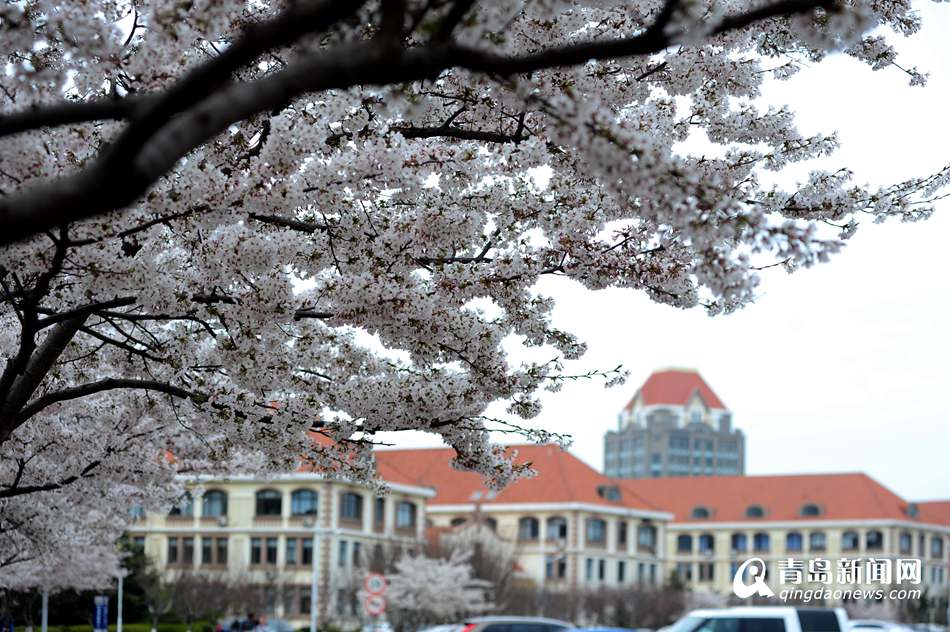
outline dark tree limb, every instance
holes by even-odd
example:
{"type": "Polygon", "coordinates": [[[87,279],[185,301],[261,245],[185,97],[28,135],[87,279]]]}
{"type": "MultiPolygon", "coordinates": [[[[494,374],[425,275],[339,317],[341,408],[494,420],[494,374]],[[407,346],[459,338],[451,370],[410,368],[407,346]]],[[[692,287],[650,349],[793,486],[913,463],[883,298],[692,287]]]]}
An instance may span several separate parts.
{"type": "MultiPolygon", "coordinates": [[[[250,83],[226,84],[231,72],[272,47],[291,42],[305,33],[340,20],[362,2],[326,2],[296,3],[281,16],[258,27],[213,60],[185,77],[132,123],[111,148],[91,166],[73,176],[31,186],[26,192],[0,200],[0,244],[10,243],[66,223],[125,208],[145,194],[151,186],[189,152],[225,131],[229,126],[264,111],[277,109],[303,94],[363,85],[385,85],[434,78],[447,69],[458,68],[499,76],[523,74],[549,68],[573,66],[597,60],[649,55],[663,51],[676,40],[666,29],[675,8],[675,0],[668,1],[653,24],[637,35],[609,40],[591,40],[517,56],[500,55],[488,50],[450,44],[437,44],[406,50],[378,42],[360,42],[301,58],[283,70],[250,83]],[[294,12],[311,11],[323,6],[304,27],[294,12]]],[[[723,19],[712,31],[715,35],[737,30],[766,19],[833,7],[836,0],[781,0],[770,5],[723,19]]]]}

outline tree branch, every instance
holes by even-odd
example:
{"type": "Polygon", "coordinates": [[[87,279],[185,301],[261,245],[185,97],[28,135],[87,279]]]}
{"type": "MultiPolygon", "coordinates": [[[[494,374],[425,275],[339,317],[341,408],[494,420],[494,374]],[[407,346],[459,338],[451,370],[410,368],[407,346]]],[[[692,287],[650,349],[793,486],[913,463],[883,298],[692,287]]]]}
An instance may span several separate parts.
{"type": "Polygon", "coordinates": [[[50,393],[31,402],[19,412],[16,419],[18,426],[47,407],[59,402],[77,399],[110,390],[123,389],[132,389],[162,392],[183,399],[203,399],[202,395],[166,383],[150,380],[111,378],[107,378],[102,380],[73,387],[50,393]]]}
{"type": "MultiPolygon", "coordinates": [[[[232,70],[271,47],[287,43],[321,25],[332,24],[346,14],[339,6],[363,4],[359,2],[294,3],[283,16],[263,25],[208,64],[193,71],[139,117],[98,161],[75,176],[31,186],[25,193],[0,200],[0,222],[5,228],[0,244],[11,243],[55,226],[120,209],[132,204],[187,153],[217,136],[231,125],[263,111],[277,109],[302,94],[362,85],[387,85],[436,77],[451,67],[501,76],[529,73],[543,69],[583,64],[589,61],[648,55],[660,52],[676,40],[664,28],[675,1],[669,1],[655,23],[638,35],[610,40],[594,40],[551,48],[523,56],[500,55],[487,50],[450,44],[436,44],[402,51],[377,42],[349,44],[328,52],[306,56],[285,69],[255,81],[221,88],[232,70]],[[306,28],[286,16],[315,11],[314,7],[324,7],[325,13],[315,12],[306,28]]],[[[836,0],[783,0],[768,6],[725,18],[712,32],[719,35],[766,19],[833,7],[836,0]]]]}

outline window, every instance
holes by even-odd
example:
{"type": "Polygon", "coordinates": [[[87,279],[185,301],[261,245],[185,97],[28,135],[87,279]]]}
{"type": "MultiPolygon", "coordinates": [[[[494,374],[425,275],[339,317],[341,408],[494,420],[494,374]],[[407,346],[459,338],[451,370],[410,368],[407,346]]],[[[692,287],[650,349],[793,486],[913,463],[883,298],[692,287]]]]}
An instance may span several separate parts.
{"type": "Polygon", "coordinates": [[[552,517],[547,520],[547,539],[563,539],[567,538],[567,533],[568,527],[566,519],[562,517],[552,517]]]}
{"type": "Polygon", "coordinates": [[[700,553],[710,553],[714,551],[714,540],[713,535],[709,534],[701,534],[698,538],[698,547],[700,553]]]}
{"type": "Polygon", "coordinates": [[[291,493],[291,516],[316,516],[318,512],[318,496],[317,492],[307,489],[299,489],[291,493]]]}
{"type": "Polygon", "coordinates": [[[396,507],[396,529],[413,529],[416,525],[416,521],[417,509],[414,503],[407,501],[399,501],[396,507]]]}
{"type": "Polygon", "coordinates": [[[627,544],[627,521],[619,521],[617,524],[617,544],[618,548],[625,549],[627,544]]]}
{"type": "Polygon", "coordinates": [[[340,567],[346,567],[348,560],[348,547],[349,543],[345,540],[340,540],[338,543],[338,552],[337,565],[340,567]]]}
{"type": "MultiPolygon", "coordinates": [[[[460,526],[467,523],[469,521],[463,517],[455,517],[450,520],[450,526],[455,527],[460,526]]],[[[377,501],[378,503],[378,498],[377,501]]]]}
{"type": "Polygon", "coordinates": [[[785,632],[786,630],[783,618],[777,617],[770,618],[760,617],[742,617],[726,618],[720,617],[703,620],[692,616],[681,621],[678,625],[673,627],[673,632],[683,632],[687,631],[696,632],[785,632]]]}
{"type": "Polygon", "coordinates": [[[621,583],[625,582],[625,561],[621,560],[617,563],[617,582],[621,583]]]}
{"type": "Polygon", "coordinates": [[[682,534],[677,537],[677,552],[691,552],[693,547],[692,540],[692,536],[687,534],[682,534]]]}
{"type": "Polygon", "coordinates": [[[714,577],[714,563],[701,563],[698,565],[699,577],[699,581],[713,581],[714,577]]]}
{"type": "Polygon", "coordinates": [[[820,609],[796,608],[802,632],[838,632],[840,628],[837,616],[833,610],[829,609],[820,609]]]}
{"type": "Polygon", "coordinates": [[[189,565],[193,564],[194,558],[194,537],[182,537],[181,563],[184,564],[189,565]]]}
{"type": "Polygon", "coordinates": [[[144,553],[145,549],[145,536],[136,536],[132,538],[131,545],[132,550],[144,553]]]}
{"type": "Polygon", "coordinates": [[[902,554],[912,554],[912,535],[908,532],[901,532],[899,536],[899,552],[902,554]]]}
{"type": "Polygon", "coordinates": [[[251,550],[250,560],[252,565],[276,565],[277,559],[278,537],[272,537],[262,538],[260,537],[252,537],[250,542],[251,550]]]}
{"type": "Polygon", "coordinates": [[[747,542],[747,538],[746,534],[742,533],[733,533],[731,537],[731,550],[735,552],[746,552],[748,547],[747,542]]]}
{"type": "Polygon", "coordinates": [[[606,560],[600,559],[598,562],[598,581],[604,581],[606,577],[606,560]]]}
{"type": "Polygon", "coordinates": [[[604,520],[597,518],[589,518],[586,522],[586,539],[588,544],[599,544],[603,545],[606,541],[606,523],[604,520]]]}
{"type": "Polygon", "coordinates": [[[172,565],[178,563],[179,556],[178,555],[178,537],[169,537],[167,544],[167,564],[172,565]]]}
{"type": "Polygon", "coordinates": [[[654,526],[647,524],[641,524],[637,529],[638,547],[639,550],[652,552],[655,551],[656,541],[656,529],[654,526]]]}
{"type": "Polygon", "coordinates": [[[881,531],[876,530],[872,530],[867,532],[865,537],[866,549],[870,551],[875,551],[883,548],[883,535],[881,531]]]}
{"type": "Polygon", "coordinates": [[[533,517],[523,517],[519,519],[518,526],[518,539],[524,541],[529,541],[538,539],[539,535],[539,521],[533,517]]]}
{"type": "Polygon", "coordinates": [[[939,536],[933,536],[931,540],[931,557],[939,559],[943,557],[943,539],[939,536]]]}
{"type": "Polygon", "coordinates": [[[803,538],[801,533],[797,532],[790,532],[786,534],[786,542],[785,547],[787,552],[799,552],[803,550],[803,538]]]}
{"type": "Polygon", "coordinates": [[[567,566],[566,557],[562,556],[556,559],[548,558],[546,562],[546,577],[549,579],[563,579],[566,575],[567,566]]]}
{"type": "Polygon", "coordinates": [[[763,507],[759,505],[750,505],[746,510],[746,518],[763,518],[765,514],[763,507]]]}
{"type": "Polygon", "coordinates": [[[193,500],[190,493],[186,493],[182,498],[179,504],[171,509],[168,516],[185,517],[189,517],[193,516],[193,500]]]}
{"type": "Polygon", "coordinates": [[[294,538],[288,538],[286,542],[285,557],[285,563],[288,565],[296,565],[298,562],[298,539],[294,538]]]}
{"type": "Polygon", "coordinates": [[[305,565],[309,565],[313,563],[313,539],[309,537],[301,539],[301,563],[305,565]]]}
{"type": "Polygon", "coordinates": [[[711,514],[710,510],[706,507],[702,506],[698,506],[693,509],[691,514],[693,519],[708,519],[711,514]]]}
{"type": "Polygon", "coordinates": [[[256,500],[256,516],[281,516],[281,492],[271,489],[265,489],[257,492],[255,496],[256,500]]]}
{"type": "Polygon", "coordinates": [[[824,532],[820,531],[810,532],[809,539],[809,549],[812,551],[824,551],[826,548],[826,536],[824,532]]]}
{"type": "Polygon", "coordinates": [[[207,517],[223,517],[227,515],[227,493],[221,490],[211,490],[204,493],[202,497],[202,516],[207,517]]]}
{"type": "Polygon", "coordinates": [[[354,540],[352,550],[352,566],[357,567],[361,565],[361,556],[362,546],[361,542],[355,541],[354,540]]]}
{"type": "Polygon", "coordinates": [[[819,506],[810,502],[809,504],[803,505],[800,512],[802,517],[817,517],[821,515],[821,510],[819,506]]]}
{"type": "Polygon", "coordinates": [[[857,550],[859,547],[859,537],[856,531],[847,531],[842,534],[842,550],[857,550]]]}
{"type": "Polygon", "coordinates": [[[770,548],[770,536],[766,533],[756,533],[753,538],[753,546],[755,552],[768,552],[770,548]]]}
{"type": "Polygon", "coordinates": [[[688,582],[692,580],[692,564],[687,562],[680,562],[676,564],[676,568],[675,572],[678,579],[682,582],[688,582]]]}
{"type": "MultiPolygon", "coordinates": [[[[376,497],[374,500],[374,529],[377,531],[383,531],[385,528],[385,514],[386,500],[382,497],[376,497]]],[[[466,522],[465,518],[456,517],[452,519],[450,524],[453,526],[457,526],[466,522]]]]}
{"type": "Polygon", "coordinates": [[[362,521],[362,513],[363,497],[359,494],[351,492],[344,492],[340,498],[340,519],[348,521],[362,521]]]}
{"type": "Polygon", "coordinates": [[[594,560],[591,558],[586,558],[585,563],[585,578],[588,582],[593,580],[593,576],[594,560]]]}
{"type": "Polygon", "coordinates": [[[226,565],[228,561],[228,539],[225,537],[215,538],[215,563],[218,565],[226,565]]]}
{"type": "Polygon", "coordinates": [[[222,566],[227,564],[227,537],[219,537],[201,536],[201,565],[215,565],[222,566]]]}

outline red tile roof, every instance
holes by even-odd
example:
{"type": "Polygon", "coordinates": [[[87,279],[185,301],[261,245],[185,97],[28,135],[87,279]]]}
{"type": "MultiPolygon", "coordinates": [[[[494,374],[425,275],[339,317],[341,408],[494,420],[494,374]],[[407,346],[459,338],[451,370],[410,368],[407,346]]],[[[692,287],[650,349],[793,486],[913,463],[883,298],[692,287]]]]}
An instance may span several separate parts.
{"type": "Polygon", "coordinates": [[[644,383],[627,405],[627,409],[632,408],[634,402],[639,395],[643,405],[656,405],[661,404],[685,406],[693,395],[698,392],[708,407],[716,409],[726,409],[725,405],[712,390],[696,370],[685,369],[667,369],[653,372],[644,383]]]}
{"type": "Polygon", "coordinates": [[[918,520],[925,523],[934,524],[940,524],[950,526],[950,500],[944,500],[940,501],[931,501],[917,502],[918,512],[918,520]]]}
{"type": "Polygon", "coordinates": [[[411,484],[428,486],[436,489],[436,495],[428,504],[432,506],[463,504],[472,504],[475,492],[482,492],[482,503],[583,503],[660,512],[657,506],[646,501],[633,490],[622,490],[620,501],[610,501],[598,495],[598,486],[621,486],[618,482],[605,476],[568,452],[554,445],[525,444],[509,447],[518,452],[517,462],[530,464],[538,476],[513,483],[492,498],[486,498],[487,491],[480,474],[459,471],[449,465],[456,452],[450,448],[391,450],[380,450],[376,452],[377,463],[385,480],[398,476],[411,484]]]}
{"type": "Polygon", "coordinates": [[[675,515],[673,522],[700,522],[692,517],[693,509],[701,506],[711,511],[710,522],[736,522],[754,520],[779,521],[812,520],[817,518],[801,515],[802,506],[815,503],[822,510],[818,519],[828,520],[884,519],[911,520],[906,511],[908,503],[878,482],[863,473],[843,473],[839,474],[825,474],[693,477],[627,480],[624,485],[643,497],[675,515]],[[748,518],[745,511],[752,505],[760,505],[765,510],[765,518],[748,518]]]}

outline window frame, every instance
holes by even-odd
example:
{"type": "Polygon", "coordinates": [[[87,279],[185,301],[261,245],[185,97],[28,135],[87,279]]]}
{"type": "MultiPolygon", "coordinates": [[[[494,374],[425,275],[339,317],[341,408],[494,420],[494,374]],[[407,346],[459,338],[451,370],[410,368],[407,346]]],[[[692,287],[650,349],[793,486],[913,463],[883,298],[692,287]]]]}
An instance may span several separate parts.
{"type": "Polygon", "coordinates": [[[264,488],[255,491],[255,518],[265,518],[269,519],[282,517],[283,508],[283,495],[280,490],[272,488],[264,488]],[[266,505],[266,503],[276,501],[277,503],[277,513],[265,513],[261,511],[266,505]],[[270,495],[266,499],[265,495],[270,495]]]}

